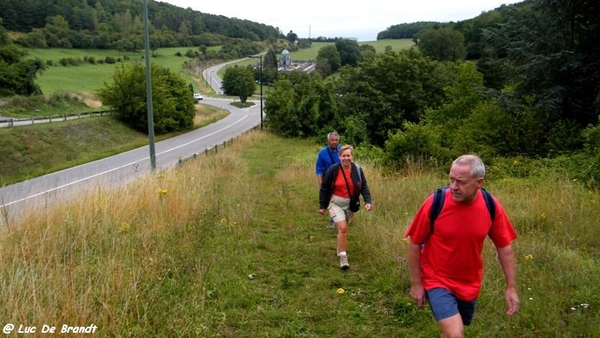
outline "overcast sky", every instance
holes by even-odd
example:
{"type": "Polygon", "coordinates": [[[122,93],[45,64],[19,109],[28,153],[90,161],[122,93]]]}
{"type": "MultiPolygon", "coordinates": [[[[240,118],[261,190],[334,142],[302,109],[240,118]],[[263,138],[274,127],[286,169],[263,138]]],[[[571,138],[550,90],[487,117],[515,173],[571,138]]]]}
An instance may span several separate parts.
{"type": "Polygon", "coordinates": [[[283,0],[279,1],[267,0],[211,0],[207,1],[193,0],[162,0],[166,2],[184,8],[190,7],[195,10],[205,13],[245,19],[279,28],[285,35],[291,30],[301,38],[325,36],[326,37],[352,37],[357,38],[359,42],[376,40],[377,34],[393,25],[423,21],[436,21],[441,22],[458,21],[472,18],[486,11],[492,10],[504,4],[513,4],[521,1],[501,0],[414,0],[410,1],[396,0],[368,0],[364,1],[348,0],[311,0],[295,1],[283,0]]]}

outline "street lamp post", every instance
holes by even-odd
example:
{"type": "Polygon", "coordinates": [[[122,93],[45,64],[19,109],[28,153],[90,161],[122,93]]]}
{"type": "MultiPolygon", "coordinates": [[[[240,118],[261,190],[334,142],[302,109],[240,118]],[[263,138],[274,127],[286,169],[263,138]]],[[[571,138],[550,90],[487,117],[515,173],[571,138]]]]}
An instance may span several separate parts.
{"type": "Polygon", "coordinates": [[[258,55],[260,56],[260,123],[261,131],[263,128],[263,69],[262,54],[258,55]]]}
{"type": "MultiPolygon", "coordinates": [[[[260,128],[263,129],[263,69],[262,54],[259,54],[258,57],[260,60],[260,79],[259,77],[260,85],[260,128]]],[[[257,56],[255,55],[251,55],[248,57],[253,58],[257,58],[257,56]]]]}
{"type": "Polygon", "coordinates": [[[144,0],[144,26],[145,48],[146,81],[146,85],[148,125],[149,145],[151,167],[152,171],[156,169],[156,162],[154,132],[153,109],[152,91],[151,76],[151,66],[149,56],[149,34],[148,15],[148,11],[147,0],[144,0]]]}

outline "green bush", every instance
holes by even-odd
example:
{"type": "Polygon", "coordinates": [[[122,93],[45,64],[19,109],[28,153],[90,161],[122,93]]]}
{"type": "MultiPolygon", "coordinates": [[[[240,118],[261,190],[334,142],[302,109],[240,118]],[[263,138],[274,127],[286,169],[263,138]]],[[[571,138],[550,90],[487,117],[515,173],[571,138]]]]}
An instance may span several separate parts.
{"type": "Polygon", "coordinates": [[[384,161],[386,164],[396,168],[402,168],[409,163],[421,162],[435,164],[446,161],[452,157],[448,149],[441,146],[440,128],[429,125],[416,124],[408,122],[404,124],[404,130],[391,135],[385,143],[385,157],[384,161]]]}
{"type": "MultiPolygon", "coordinates": [[[[151,67],[153,76],[152,86],[154,130],[157,134],[161,134],[189,129],[193,126],[193,119],[195,115],[194,100],[184,80],[176,73],[153,62],[151,67]]],[[[140,62],[129,65],[121,64],[115,67],[112,82],[108,82],[97,92],[104,104],[109,106],[116,110],[116,117],[134,129],[148,134],[148,122],[146,98],[146,75],[145,68],[140,62]]]]}
{"type": "Polygon", "coordinates": [[[574,121],[562,120],[554,124],[548,135],[548,147],[550,155],[565,154],[572,153],[573,149],[582,149],[583,147],[584,141],[581,129],[574,121]]]}
{"type": "Polygon", "coordinates": [[[457,153],[475,153],[483,157],[492,157],[498,154],[507,154],[511,152],[513,138],[510,137],[510,129],[513,124],[510,115],[494,102],[479,103],[474,109],[472,114],[464,121],[456,132],[454,142],[452,149],[457,153]]]}

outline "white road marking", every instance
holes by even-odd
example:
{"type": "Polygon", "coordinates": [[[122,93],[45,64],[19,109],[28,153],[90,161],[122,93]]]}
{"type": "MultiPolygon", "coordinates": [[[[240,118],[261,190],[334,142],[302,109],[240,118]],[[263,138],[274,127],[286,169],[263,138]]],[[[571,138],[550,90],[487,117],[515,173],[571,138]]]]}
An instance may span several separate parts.
{"type": "MultiPolygon", "coordinates": [[[[33,198],[52,192],[89,180],[90,179],[104,175],[109,173],[132,165],[138,162],[143,161],[149,159],[149,156],[140,159],[115,168],[102,172],[71,182],[28,196],[2,205],[0,207],[7,207],[11,205],[25,201],[29,199],[33,198]]],[[[193,143],[223,131],[237,124],[248,117],[250,115],[246,114],[241,118],[234,122],[212,133],[203,136],[196,139],[161,152],[156,155],[164,154],[193,143]]]]}

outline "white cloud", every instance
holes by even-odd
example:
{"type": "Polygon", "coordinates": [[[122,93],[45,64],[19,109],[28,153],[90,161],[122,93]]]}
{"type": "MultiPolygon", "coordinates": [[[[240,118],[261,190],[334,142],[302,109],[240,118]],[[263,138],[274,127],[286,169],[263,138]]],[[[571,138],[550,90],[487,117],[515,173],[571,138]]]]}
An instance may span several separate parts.
{"type": "Polygon", "coordinates": [[[355,37],[362,41],[375,41],[378,33],[393,25],[422,21],[437,21],[441,22],[458,21],[472,18],[486,11],[492,10],[504,4],[513,4],[521,1],[487,0],[462,0],[456,1],[434,0],[401,1],[377,0],[363,1],[351,0],[341,1],[337,0],[329,1],[325,0],[285,1],[274,1],[270,0],[254,1],[243,0],[219,1],[166,0],[165,2],[184,8],[190,7],[195,10],[205,13],[240,18],[277,27],[286,35],[290,30],[302,38],[323,36],[330,37],[355,37]]]}

